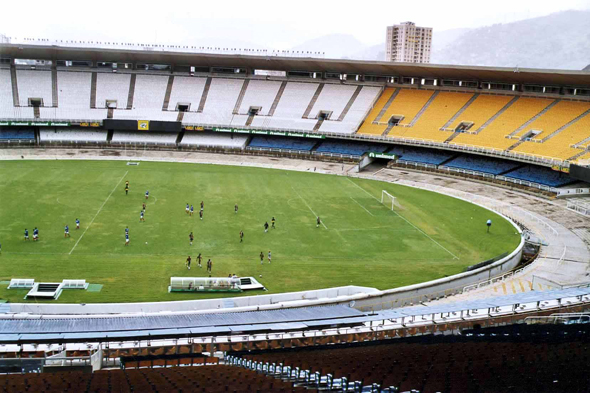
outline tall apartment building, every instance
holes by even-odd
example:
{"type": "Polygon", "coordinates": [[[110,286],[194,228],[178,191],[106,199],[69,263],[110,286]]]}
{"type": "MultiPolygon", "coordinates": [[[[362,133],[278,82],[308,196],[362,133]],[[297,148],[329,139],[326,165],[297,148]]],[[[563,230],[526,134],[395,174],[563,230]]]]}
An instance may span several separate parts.
{"type": "Polygon", "coordinates": [[[418,27],[412,22],[405,22],[398,25],[388,26],[386,36],[386,61],[417,63],[429,63],[430,59],[432,36],[432,28],[422,27],[418,27]]]}

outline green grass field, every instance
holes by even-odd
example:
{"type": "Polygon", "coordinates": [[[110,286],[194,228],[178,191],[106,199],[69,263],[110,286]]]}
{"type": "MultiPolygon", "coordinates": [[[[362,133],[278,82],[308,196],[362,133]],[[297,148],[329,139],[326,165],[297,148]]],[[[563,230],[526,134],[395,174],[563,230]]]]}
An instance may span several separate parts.
{"type": "MultiPolygon", "coordinates": [[[[518,245],[519,237],[510,223],[485,209],[446,196],[387,183],[327,175],[241,167],[143,162],[138,166],[127,166],[125,162],[83,161],[0,161],[0,280],[27,278],[48,282],[66,279],[84,279],[91,284],[103,284],[101,292],[65,290],[58,302],[128,302],[196,299],[223,296],[219,294],[167,293],[170,276],[207,276],[206,269],[195,266],[198,252],[213,260],[213,276],[256,276],[270,292],[249,292],[245,294],[286,292],[349,285],[367,286],[385,289],[431,280],[461,272],[465,267],[512,250],[518,245]],[[401,206],[394,213],[379,202],[382,189],[397,197],[401,206]],[[23,241],[24,228],[31,234],[36,225],[40,231],[40,242],[23,241]],[[146,189],[150,191],[144,223],[138,220],[146,189]],[[273,255],[272,264],[260,265],[259,254],[271,250],[273,255]],[[277,228],[264,234],[263,223],[276,216],[277,228]],[[195,216],[189,217],[185,212],[186,202],[195,205],[195,216]],[[124,247],[124,229],[130,227],[130,246],[124,247]],[[486,235],[485,221],[490,217],[494,222],[491,233],[486,235]],[[185,268],[187,255],[194,257],[192,271],[185,268]],[[204,200],[204,221],[198,218],[199,203],[204,200]],[[316,229],[315,214],[320,215],[325,226],[316,229]],[[64,238],[64,224],[70,225],[71,238],[64,238]],[[195,233],[195,243],[190,247],[188,237],[190,230],[195,233]],[[124,193],[125,179],[130,181],[129,196],[124,193]],[[245,231],[245,243],[239,243],[239,230],[245,231]],[[81,219],[81,229],[75,230],[75,218],[81,219]],[[234,203],[239,203],[239,214],[234,213],[234,203]]],[[[13,302],[22,302],[27,290],[7,290],[4,283],[0,288],[0,298],[13,302]]]]}

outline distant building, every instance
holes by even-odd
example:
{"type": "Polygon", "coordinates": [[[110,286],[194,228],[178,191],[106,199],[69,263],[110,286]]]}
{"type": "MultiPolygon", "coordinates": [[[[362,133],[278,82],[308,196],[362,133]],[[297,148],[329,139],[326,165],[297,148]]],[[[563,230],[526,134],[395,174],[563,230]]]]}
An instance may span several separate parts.
{"type": "Polygon", "coordinates": [[[411,22],[405,22],[398,25],[388,26],[386,36],[386,61],[417,63],[429,63],[431,50],[432,36],[432,28],[424,27],[416,27],[415,23],[411,22]]]}

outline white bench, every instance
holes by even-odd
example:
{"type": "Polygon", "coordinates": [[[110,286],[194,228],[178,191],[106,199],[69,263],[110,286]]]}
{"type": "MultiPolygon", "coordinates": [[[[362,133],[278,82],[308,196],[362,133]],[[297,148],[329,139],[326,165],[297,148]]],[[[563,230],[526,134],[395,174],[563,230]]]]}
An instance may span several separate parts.
{"type": "Polygon", "coordinates": [[[11,279],[8,289],[16,289],[29,288],[33,288],[35,281],[34,279],[11,279]]]}
{"type": "Polygon", "coordinates": [[[89,284],[84,280],[67,280],[65,278],[62,282],[63,286],[61,287],[64,289],[87,289],[89,284]]]}

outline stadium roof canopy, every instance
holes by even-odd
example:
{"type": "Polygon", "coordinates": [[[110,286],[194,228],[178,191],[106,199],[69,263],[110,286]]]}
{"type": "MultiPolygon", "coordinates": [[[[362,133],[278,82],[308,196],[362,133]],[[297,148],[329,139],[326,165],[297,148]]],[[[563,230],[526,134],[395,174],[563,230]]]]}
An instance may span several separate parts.
{"type": "Polygon", "coordinates": [[[83,48],[42,45],[0,44],[0,58],[8,58],[46,60],[58,61],[59,60],[126,63],[141,64],[164,64],[174,66],[219,67],[270,70],[292,72],[297,71],[386,76],[396,76],[469,81],[479,81],[530,85],[590,87],[590,72],[582,71],[462,66],[346,60],[295,57],[194,53],[169,50],[130,50],[106,48],[83,48]]]}

